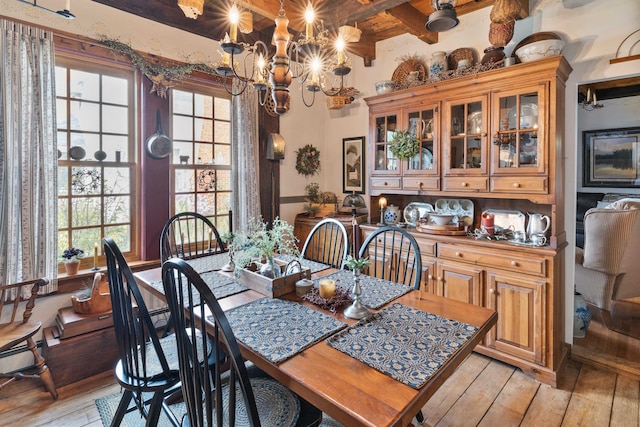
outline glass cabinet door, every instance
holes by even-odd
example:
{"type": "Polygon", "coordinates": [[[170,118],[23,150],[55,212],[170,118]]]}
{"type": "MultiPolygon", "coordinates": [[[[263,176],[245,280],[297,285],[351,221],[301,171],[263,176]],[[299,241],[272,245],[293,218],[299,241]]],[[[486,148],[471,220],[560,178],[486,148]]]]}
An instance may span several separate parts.
{"type": "Polygon", "coordinates": [[[544,172],[544,155],[543,148],[544,144],[543,113],[541,105],[542,88],[535,88],[531,90],[522,90],[495,94],[494,98],[493,145],[493,173],[505,173],[544,172]]]}
{"type": "Polygon", "coordinates": [[[391,115],[379,116],[375,118],[375,138],[374,160],[373,158],[374,166],[373,171],[376,173],[395,172],[399,171],[400,161],[389,151],[389,143],[393,140],[393,135],[397,128],[398,117],[394,114],[391,115]]]}
{"type": "Polygon", "coordinates": [[[438,156],[438,133],[437,125],[438,121],[437,112],[437,106],[434,105],[417,111],[409,111],[406,115],[408,122],[407,128],[411,134],[417,137],[420,147],[418,153],[412,158],[405,163],[404,173],[412,175],[416,174],[423,175],[438,174],[437,162],[438,156]]]}
{"type": "Polygon", "coordinates": [[[460,102],[451,102],[446,104],[446,111],[444,137],[445,151],[445,173],[454,174],[474,175],[487,173],[488,157],[486,144],[487,124],[486,97],[482,96],[460,102]]]}

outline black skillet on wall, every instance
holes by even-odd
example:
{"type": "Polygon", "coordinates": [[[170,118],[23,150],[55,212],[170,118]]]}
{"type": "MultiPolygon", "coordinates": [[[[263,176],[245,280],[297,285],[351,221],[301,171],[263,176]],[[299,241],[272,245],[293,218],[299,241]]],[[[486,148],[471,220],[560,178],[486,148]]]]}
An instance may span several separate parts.
{"type": "Polygon", "coordinates": [[[146,148],[147,152],[152,158],[159,159],[166,158],[170,153],[172,149],[172,143],[168,136],[164,134],[162,129],[161,122],[160,112],[158,109],[157,114],[157,128],[156,132],[147,138],[146,143],[146,148]]]}

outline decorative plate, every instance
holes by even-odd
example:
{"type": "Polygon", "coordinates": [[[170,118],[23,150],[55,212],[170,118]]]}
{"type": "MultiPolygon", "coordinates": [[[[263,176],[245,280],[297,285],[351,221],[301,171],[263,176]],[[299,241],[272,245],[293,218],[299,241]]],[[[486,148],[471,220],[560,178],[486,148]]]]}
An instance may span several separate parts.
{"type": "Polygon", "coordinates": [[[427,68],[424,63],[416,58],[409,58],[400,64],[394,71],[392,76],[392,80],[396,82],[396,85],[403,85],[407,82],[407,78],[410,72],[415,71],[419,71],[418,80],[419,81],[425,80],[427,77],[427,68]]]}
{"type": "Polygon", "coordinates": [[[428,214],[434,211],[434,209],[432,205],[428,203],[412,202],[407,205],[404,210],[404,221],[409,225],[415,227],[418,222],[421,218],[426,218],[428,214]]]}
{"type": "MultiPolygon", "coordinates": [[[[532,128],[538,120],[538,106],[533,103],[523,103],[520,107],[520,124],[519,129],[532,128]]],[[[516,122],[517,110],[515,106],[509,110],[507,115],[509,122],[509,129],[516,129],[516,122]]]]}
{"type": "Polygon", "coordinates": [[[470,61],[470,66],[475,66],[476,62],[473,48],[458,48],[451,52],[448,57],[448,70],[456,70],[458,66],[459,61],[465,59],[470,61]]]}
{"type": "Polygon", "coordinates": [[[84,158],[86,154],[86,153],[85,149],[79,146],[73,146],[75,147],[71,147],[69,151],[69,155],[72,159],[76,160],[80,160],[84,158]]]}

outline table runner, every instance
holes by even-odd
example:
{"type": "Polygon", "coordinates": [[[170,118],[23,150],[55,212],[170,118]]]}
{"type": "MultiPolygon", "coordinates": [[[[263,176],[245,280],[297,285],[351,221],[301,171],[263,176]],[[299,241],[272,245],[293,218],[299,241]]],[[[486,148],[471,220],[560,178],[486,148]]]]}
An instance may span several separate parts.
{"type": "Polygon", "coordinates": [[[228,311],[225,313],[236,338],[255,351],[274,363],[279,363],[291,357],[346,326],[346,324],[332,317],[318,311],[295,302],[269,298],[265,297],[228,311]]]}
{"type": "MultiPolygon", "coordinates": [[[[200,274],[201,277],[211,290],[216,298],[219,299],[238,293],[248,290],[248,288],[242,284],[236,281],[232,278],[216,272],[213,271],[200,274]]],[[[160,281],[152,282],[151,286],[163,294],[165,293],[163,283],[160,279],[160,281]]],[[[198,305],[200,301],[199,296],[194,294],[194,303],[198,305]]]]}
{"type": "Polygon", "coordinates": [[[329,265],[314,261],[290,255],[285,255],[279,254],[275,257],[287,263],[291,261],[296,259],[300,261],[303,269],[309,269],[312,274],[329,268],[331,267],[329,265]]]}
{"type": "Polygon", "coordinates": [[[348,328],[326,339],[328,345],[407,385],[417,389],[423,386],[436,371],[468,340],[477,332],[477,327],[405,306],[394,302],[392,305],[362,320],[348,328]]]}
{"type": "MultiPolygon", "coordinates": [[[[369,308],[376,309],[412,290],[410,287],[385,280],[362,274],[360,277],[360,286],[362,291],[360,299],[362,304],[369,308]]],[[[353,271],[348,270],[342,270],[312,281],[317,288],[319,280],[326,279],[332,279],[336,281],[336,285],[344,289],[349,290],[353,289],[354,281],[353,271]]]]}

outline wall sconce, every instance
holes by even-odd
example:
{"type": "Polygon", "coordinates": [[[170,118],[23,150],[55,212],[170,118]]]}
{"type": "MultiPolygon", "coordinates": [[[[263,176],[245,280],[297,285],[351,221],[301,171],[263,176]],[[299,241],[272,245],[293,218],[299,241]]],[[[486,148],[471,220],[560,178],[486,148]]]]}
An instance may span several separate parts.
{"type": "Polygon", "coordinates": [[[591,111],[595,109],[599,109],[604,107],[604,105],[597,102],[596,90],[591,91],[591,88],[588,88],[587,91],[586,96],[578,103],[580,107],[587,111],[591,111]]]}
{"type": "Polygon", "coordinates": [[[280,160],[284,159],[285,141],[283,137],[279,134],[275,133],[271,133],[268,137],[266,158],[269,160],[280,160]]]}

